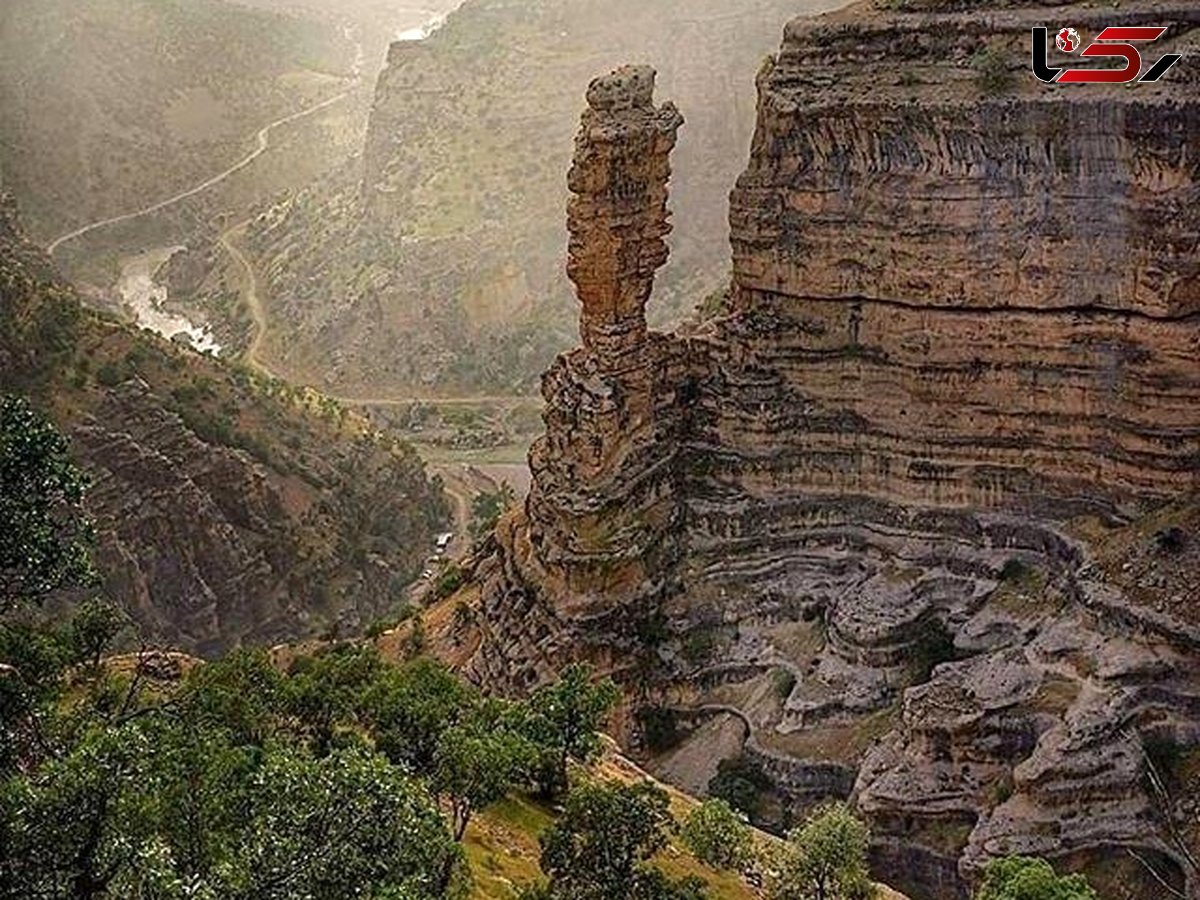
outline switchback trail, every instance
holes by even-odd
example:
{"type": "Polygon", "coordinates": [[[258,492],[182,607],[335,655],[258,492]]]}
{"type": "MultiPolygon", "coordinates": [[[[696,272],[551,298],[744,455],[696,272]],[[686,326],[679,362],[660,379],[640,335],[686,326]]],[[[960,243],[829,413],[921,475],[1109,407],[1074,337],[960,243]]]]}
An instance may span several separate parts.
{"type": "Polygon", "coordinates": [[[47,246],[47,253],[52,254],[63,244],[77,239],[97,230],[158,212],[199,194],[222,182],[251,164],[270,147],[270,136],[272,131],[312,115],[344,100],[356,90],[361,82],[361,75],[355,75],[351,85],[338,94],[267,124],[256,133],[256,145],[253,151],[230,167],[195,186],[164,200],[132,212],[91,223],[61,236],[47,246]]]}

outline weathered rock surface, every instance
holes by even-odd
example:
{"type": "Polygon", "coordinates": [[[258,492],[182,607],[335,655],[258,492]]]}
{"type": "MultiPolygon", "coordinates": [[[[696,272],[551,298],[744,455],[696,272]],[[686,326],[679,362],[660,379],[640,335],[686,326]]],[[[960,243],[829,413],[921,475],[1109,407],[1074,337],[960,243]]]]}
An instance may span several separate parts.
{"type": "Polygon", "coordinates": [[[1090,872],[1107,898],[1158,896],[1163,884],[1196,897],[1195,771],[1200,765],[1200,624],[1194,542],[1200,480],[1200,251],[1197,72],[1184,64],[1159,85],[1132,88],[1044,86],[1026,73],[1030,28],[1051,16],[1092,33],[1107,24],[1170,24],[1158,53],[1195,47],[1200,11],[1180,1],[1103,11],[1081,4],[904,3],[877,10],[868,4],[788,26],[781,53],[759,72],[759,120],[748,166],[731,198],[734,281],[726,313],[685,334],[644,333],[641,303],[654,267],[668,142],[645,137],[654,106],[620,102],[627,153],[614,153],[607,131],[594,136],[595,91],[576,145],[571,253],[581,300],[584,346],[560,357],[544,377],[546,435],[529,454],[534,478],[524,511],[503,521],[477,571],[486,623],[474,675],[515,691],[544,677],[563,658],[585,656],[640,687],[638,704],[680,712],[686,730],[711,717],[745,723],[745,756],[771,776],[777,825],[824,793],[849,794],[875,825],[877,861],[898,887],[941,898],[960,898],[990,856],[1029,851],[1090,872]],[[1011,75],[983,81],[977,49],[991,45],[1011,75]],[[599,213],[581,229],[576,211],[599,213]]]}

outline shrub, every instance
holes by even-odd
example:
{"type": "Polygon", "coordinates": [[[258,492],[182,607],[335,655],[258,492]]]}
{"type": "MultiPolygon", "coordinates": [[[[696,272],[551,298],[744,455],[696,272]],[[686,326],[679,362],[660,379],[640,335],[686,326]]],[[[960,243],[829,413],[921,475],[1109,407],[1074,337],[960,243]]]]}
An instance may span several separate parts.
{"type": "Polygon", "coordinates": [[[976,86],[982,93],[992,95],[1007,91],[1013,86],[1014,78],[1008,67],[1007,57],[1003,49],[994,43],[978,49],[971,57],[970,64],[973,69],[976,86]]]}
{"type": "Polygon", "coordinates": [[[736,870],[741,868],[751,859],[753,852],[752,839],[744,817],[735,812],[723,799],[709,799],[691,812],[683,823],[680,833],[685,845],[700,860],[716,868],[736,870]]]}
{"type": "Polygon", "coordinates": [[[1099,895],[1091,888],[1083,875],[1058,876],[1051,865],[1044,860],[1026,857],[1008,857],[992,861],[985,869],[983,880],[975,896],[975,900],[1099,900],[1099,895]]]}
{"type": "Polygon", "coordinates": [[[786,701],[791,695],[796,685],[797,680],[795,674],[789,669],[780,667],[776,669],[773,674],[773,682],[776,694],[780,700],[786,701]]]}
{"type": "Polygon", "coordinates": [[[677,745],[682,738],[678,725],[676,714],[672,710],[662,707],[646,707],[638,710],[637,716],[647,747],[651,752],[660,753],[671,749],[677,745]]]}
{"type": "Polygon", "coordinates": [[[716,638],[712,630],[705,629],[694,631],[688,634],[684,640],[682,648],[682,653],[685,659],[693,666],[698,666],[710,658],[716,646],[716,638]]]}
{"type": "Polygon", "coordinates": [[[441,600],[451,596],[462,587],[466,580],[466,574],[459,566],[452,564],[446,567],[439,576],[434,587],[434,595],[437,600],[441,600]]]}
{"type": "Polygon", "coordinates": [[[752,818],[758,812],[763,795],[771,789],[772,783],[759,766],[744,755],[720,761],[717,772],[708,784],[708,791],[713,797],[724,800],[734,809],[752,818]]]}
{"type": "Polygon", "coordinates": [[[911,651],[910,670],[914,683],[923,683],[929,680],[935,668],[941,664],[953,661],[957,658],[953,635],[944,623],[934,618],[924,626],[911,651]]]}

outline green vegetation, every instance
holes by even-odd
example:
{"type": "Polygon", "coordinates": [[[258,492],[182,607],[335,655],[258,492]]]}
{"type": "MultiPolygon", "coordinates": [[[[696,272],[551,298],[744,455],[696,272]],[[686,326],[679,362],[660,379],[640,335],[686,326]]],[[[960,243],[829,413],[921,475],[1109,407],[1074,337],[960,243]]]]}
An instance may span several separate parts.
{"type": "Polygon", "coordinates": [[[913,683],[920,684],[928,681],[936,667],[941,664],[954,661],[957,657],[953,634],[940,619],[931,619],[922,625],[921,631],[910,652],[909,670],[913,683]]]}
{"type": "Polygon", "coordinates": [[[473,539],[478,540],[491,533],[503,512],[515,503],[516,499],[514,491],[508,482],[503,482],[495,492],[483,492],[475,496],[472,502],[472,518],[470,526],[470,532],[473,539]]]}
{"type": "Polygon", "coordinates": [[[435,600],[441,600],[450,597],[466,583],[466,574],[462,568],[454,563],[450,563],[443,569],[434,585],[433,596],[435,600]]]}
{"type": "Polygon", "coordinates": [[[396,628],[403,623],[413,618],[417,610],[406,602],[400,608],[398,612],[393,615],[380,618],[373,621],[367,628],[365,634],[368,639],[375,639],[396,628]]]}
{"type": "Polygon", "coordinates": [[[525,900],[702,900],[706,895],[701,882],[693,877],[674,881],[648,862],[651,857],[666,846],[668,830],[672,822],[666,792],[648,782],[629,785],[586,784],[571,792],[563,814],[542,838],[541,868],[549,877],[549,884],[527,891],[525,900]]]}
{"type": "Polygon", "coordinates": [[[797,679],[795,674],[791,669],[781,667],[774,670],[772,674],[773,685],[777,696],[781,701],[786,701],[791,695],[795,688],[797,679]]]}
{"type": "Polygon", "coordinates": [[[982,883],[975,895],[975,900],[1100,900],[1099,896],[1090,886],[1084,876],[1078,874],[1059,876],[1047,861],[1025,857],[1009,857],[993,861],[986,867],[982,883]]]}
{"type": "Polygon", "coordinates": [[[661,753],[669,750],[678,745],[683,736],[678,725],[678,718],[674,711],[666,707],[649,706],[638,709],[637,718],[647,748],[654,753],[661,753]]]}
{"type": "Polygon", "coordinates": [[[685,638],[681,649],[683,657],[693,666],[700,666],[709,660],[715,651],[717,644],[717,637],[712,629],[704,627],[689,633],[685,638]]]}
{"type": "Polygon", "coordinates": [[[692,811],[684,821],[681,830],[681,835],[685,844],[697,858],[717,868],[726,869],[739,869],[751,860],[754,848],[745,818],[734,811],[724,800],[710,799],[692,811]]]}
{"type": "Polygon", "coordinates": [[[1015,78],[1009,68],[1007,55],[1003,47],[997,44],[989,44],[976,51],[969,60],[974,73],[975,84],[983,94],[994,95],[1008,91],[1014,86],[1015,78]]]}
{"type": "Polygon", "coordinates": [[[49,630],[6,619],[0,626],[0,848],[0,881],[19,896],[87,898],[212,896],[236,898],[319,897],[429,898],[459,896],[466,887],[461,844],[476,813],[524,786],[541,786],[539,766],[545,760],[590,758],[599,744],[594,729],[615,699],[611,683],[585,684],[590,672],[575,666],[528,705],[486,699],[439,664],[424,658],[399,666],[385,662],[373,646],[343,645],[298,658],[282,673],[262,651],[242,650],[179,675],[160,675],[165,661],[151,654],[104,660],[127,623],[110,605],[85,605],[68,625],[49,630]]]}
{"type": "Polygon", "coordinates": [[[1019,557],[1010,557],[1000,569],[1000,579],[1007,584],[1017,586],[1027,585],[1036,578],[1037,573],[1035,569],[1024,560],[1019,557]]]}
{"type": "Polygon", "coordinates": [[[340,653],[312,662],[295,675],[275,673],[263,654],[241,651],[218,663],[198,667],[176,684],[159,681],[152,657],[100,663],[124,623],[98,607],[82,610],[67,627],[39,631],[7,622],[0,626],[2,725],[0,844],[0,880],[18,896],[89,898],[204,896],[258,898],[289,896],[430,898],[444,896],[446,873],[456,870],[460,856],[427,785],[373,750],[368,734],[346,730],[353,712],[348,686],[376,661],[348,667],[340,653]],[[308,676],[312,667],[327,675],[319,684],[308,676]],[[329,741],[335,718],[340,741],[329,741]]]}
{"type": "Polygon", "coordinates": [[[595,758],[601,749],[597,730],[619,702],[620,694],[612,680],[595,681],[590,667],[576,664],[567,667],[557,682],[534,692],[529,701],[530,719],[528,728],[542,748],[536,776],[541,792],[546,796],[553,796],[565,789],[568,783],[568,765],[570,761],[585,763],[595,758]]]}
{"type": "Polygon", "coordinates": [[[66,439],[22,398],[5,395],[0,398],[0,613],[39,600],[58,589],[94,584],[95,576],[89,554],[94,529],[82,507],[87,478],[69,457],[66,439]]]}
{"type": "Polygon", "coordinates": [[[876,890],[869,877],[867,863],[870,835],[867,826],[843,803],[835,803],[817,808],[801,827],[791,833],[784,848],[779,852],[769,893],[770,900],[863,900],[875,896],[876,890]]]}

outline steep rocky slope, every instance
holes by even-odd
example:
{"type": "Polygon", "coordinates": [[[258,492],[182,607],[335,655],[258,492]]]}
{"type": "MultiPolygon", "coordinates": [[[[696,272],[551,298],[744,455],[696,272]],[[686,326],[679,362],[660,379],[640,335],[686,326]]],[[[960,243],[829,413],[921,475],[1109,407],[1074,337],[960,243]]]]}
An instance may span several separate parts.
{"type": "Polygon", "coordinates": [[[752,86],[743,73],[752,72],[777,41],[778,22],[800,11],[830,8],[838,0],[619,0],[601,5],[591,0],[468,0],[431,39],[395,43],[379,80],[362,158],[336,177],[267,212],[250,241],[262,265],[276,339],[270,349],[281,370],[349,394],[526,390],[556,352],[572,343],[572,315],[553,299],[563,293],[560,228],[578,83],[627,59],[657,59],[665,87],[694,113],[676,164],[686,176],[676,202],[692,226],[675,244],[675,261],[664,278],[660,320],[675,321],[696,295],[711,291],[727,281],[729,256],[724,224],[727,193],[743,157],[754,114],[752,86]]]}
{"type": "Polygon", "coordinates": [[[693,789],[705,786],[723,746],[771,779],[763,813],[779,825],[822,795],[850,795],[875,824],[877,865],[918,896],[961,898],[988,857],[1028,851],[1091,873],[1108,899],[1200,892],[1195,828],[1200,737],[1200,606],[1197,601],[1200,488],[1200,253],[1198,246],[1200,75],[1187,61],[1158,86],[1044,86],[1027,73],[1030,27],[1068,21],[1090,35],[1106,24],[1169,24],[1161,51],[1195,52],[1200,11],[1180,1],[1103,12],[1084,4],[910,2],[792,21],[779,54],[758,73],[759,113],[749,164],[730,200],[734,285],[722,314],[680,334],[647,331],[645,305],[667,227],[664,199],[677,113],[652,103],[647,70],[625,69],[592,85],[571,171],[570,272],[582,304],[583,346],[561,356],[543,377],[546,433],[529,454],[534,480],[523,511],[503,520],[466,596],[486,613],[469,668],[478,679],[519,691],[566,657],[586,655],[639,687],[641,711],[671,718],[679,744],[654,759],[660,770],[693,789]]]}
{"type": "Polygon", "coordinates": [[[334,27],[281,14],[270,14],[220,0],[6,0],[0,15],[0,166],[10,190],[17,196],[34,237],[44,243],[79,225],[149,205],[203,180],[248,151],[254,130],[303,103],[339,90],[355,63],[355,45],[334,27]]]}
{"type": "Polygon", "coordinates": [[[248,642],[269,642],[324,633],[331,628],[356,629],[397,606],[449,511],[439,485],[428,480],[415,453],[317,396],[259,378],[83,310],[73,290],[58,279],[44,255],[27,241],[16,223],[14,204],[5,196],[0,216],[0,385],[34,397],[69,435],[74,452],[94,482],[87,501],[98,526],[97,559],[107,593],[127,607],[148,639],[203,654],[248,642]]]}

